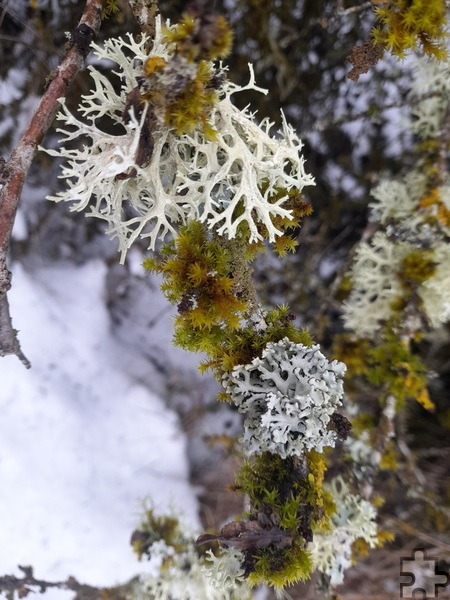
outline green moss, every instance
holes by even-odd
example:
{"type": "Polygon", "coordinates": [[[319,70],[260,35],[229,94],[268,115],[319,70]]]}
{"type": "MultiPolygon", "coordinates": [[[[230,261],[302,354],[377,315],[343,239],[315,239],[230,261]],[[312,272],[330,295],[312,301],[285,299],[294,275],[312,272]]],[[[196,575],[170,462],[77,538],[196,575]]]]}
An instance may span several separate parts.
{"type": "Polygon", "coordinates": [[[120,9],[118,5],[118,0],[106,0],[102,13],[101,18],[104,19],[108,18],[114,15],[120,11],[120,9]]]}
{"type": "Polygon", "coordinates": [[[367,368],[367,360],[370,344],[368,340],[356,338],[354,335],[345,333],[336,335],[333,342],[333,355],[339,360],[345,363],[347,367],[349,377],[352,377],[363,374],[367,368]]]}
{"type": "Polygon", "coordinates": [[[282,588],[296,581],[307,579],[311,574],[313,567],[305,545],[312,539],[312,529],[319,528],[325,529],[330,526],[331,518],[335,513],[336,507],[330,494],[323,489],[324,477],[326,467],[323,454],[311,450],[303,457],[290,457],[284,460],[278,455],[267,452],[254,457],[243,464],[236,475],[236,490],[248,496],[250,508],[246,518],[261,522],[262,514],[267,527],[271,525],[285,531],[287,543],[281,547],[274,544],[246,550],[252,557],[248,580],[251,585],[267,584],[278,588],[282,588]]]}
{"type": "Polygon", "coordinates": [[[425,251],[421,249],[415,249],[408,254],[402,261],[399,269],[398,276],[403,287],[408,291],[414,291],[422,283],[432,277],[435,272],[437,264],[434,260],[434,255],[432,251],[425,251]]]}
{"type": "Polygon", "coordinates": [[[170,55],[169,61],[157,56],[150,56],[144,64],[144,73],[148,81],[141,99],[150,104],[151,110],[164,119],[165,124],[179,136],[198,130],[202,132],[206,140],[213,141],[218,137],[211,118],[211,114],[219,99],[217,91],[217,70],[211,65],[211,61],[225,56],[231,48],[232,32],[226,20],[221,15],[210,15],[202,19],[197,19],[186,13],[179,23],[170,28],[166,28],[164,40],[168,47],[170,55]]]}
{"type": "Polygon", "coordinates": [[[256,560],[253,572],[249,574],[247,582],[251,585],[269,585],[281,590],[290,585],[298,581],[303,581],[309,578],[314,568],[310,554],[301,543],[296,542],[289,548],[281,550],[273,548],[269,548],[258,551],[255,556],[256,560]]]}
{"type": "Polygon", "coordinates": [[[164,32],[165,36],[165,42],[190,62],[207,61],[215,60],[226,57],[230,53],[233,35],[231,28],[226,20],[222,15],[212,14],[203,19],[197,19],[186,13],[182,18],[178,24],[171,28],[166,28],[164,32]]]}
{"type": "MultiPolygon", "coordinates": [[[[273,225],[283,234],[278,236],[273,243],[274,251],[281,257],[296,250],[298,243],[296,232],[301,225],[304,218],[312,214],[313,210],[311,205],[298,190],[294,189],[288,190],[279,186],[268,198],[268,203],[275,203],[285,198],[283,208],[291,212],[291,218],[277,215],[272,219],[273,225]]],[[[244,240],[248,240],[250,236],[250,232],[247,222],[245,221],[239,225],[239,231],[244,240]]],[[[258,223],[258,231],[264,239],[268,239],[268,232],[266,226],[262,223],[258,223]]],[[[265,249],[263,242],[249,245],[254,248],[255,254],[265,249]]],[[[243,203],[237,207],[235,217],[238,218],[245,208],[243,203]]],[[[263,195],[267,189],[268,182],[264,182],[259,186],[263,195]]]]}
{"type": "Polygon", "coordinates": [[[376,427],[376,423],[374,415],[367,413],[363,412],[359,412],[356,416],[351,419],[353,433],[355,437],[359,437],[363,432],[372,430],[376,427]]]}
{"type": "Polygon", "coordinates": [[[200,371],[211,369],[219,380],[236,365],[247,364],[260,355],[268,342],[276,342],[285,337],[296,343],[310,346],[314,343],[309,333],[296,327],[293,321],[295,317],[287,306],[280,306],[264,313],[264,327],[257,329],[249,318],[256,308],[255,293],[247,253],[242,251],[243,239],[225,240],[211,233],[200,222],[192,222],[180,229],[178,237],[163,247],[158,257],[149,258],[144,261],[144,268],[163,274],[162,290],[171,303],[177,306],[179,314],[175,318],[174,344],[190,351],[206,353],[207,357],[200,365],[200,371]]]}
{"type": "Polygon", "coordinates": [[[175,329],[174,342],[185,349],[196,352],[203,351],[210,355],[215,353],[217,345],[223,342],[227,330],[234,330],[239,327],[242,314],[247,310],[247,303],[235,295],[235,283],[231,272],[230,255],[217,240],[211,238],[201,223],[195,221],[180,229],[177,239],[165,246],[159,258],[152,258],[144,260],[144,267],[162,274],[164,278],[161,288],[170,302],[177,305],[179,314],[175,320],[175,329]]]}
{"type": "Polygon", "coordinates": [[[197,73],[194,79],[187,84],[180,93],[176,95],[172,101],[168,103],[165,109],[165,122],[167,126],[175,130],[177,136],[191,133],[198,127],[200,127],[208,141],[215,141],[217,133],[210,121],[210,115],[213,108],[218,100],[217,92],[209,86],[211,80],[214,72],[206,61],[201,61],[197,68],[197,73]]]}
{"type": "Polygon", "coordinates": [[[133,533],[131,539],[131,544],[134,551],[140,559],[145,555],[148,555],[152,544],[160,540],[164,540],[168,546],[174,547],[176,551],[180,552],[186,549],[186,542],[183,538],[180,532],[178,519],[170,516],[157,516],[152,509],[147,509],[140,525],[133,533]]]}
{"type": "Polygon", "coordinates": [[[311,346],[313,342],[312,337],[306,329],[299,330],[293,323],[293,316],[288,306],[280,306],[266,312],[264,318],[266,329],[258,329],[251,323],[245,325],[234,331],[228,331],[225,336],[221,345],[217,347],[214,355],[208,360],[202,363],[201,370],[211,369],[218,376],[230,371],[237,365],[248,364],[255,358],[261,355],[268,342],[276,342],[286,337],[295,343],[311,346]]]}
{"type": "Polygon", "coordinates": [[[396,446],[393,441],[389,441],[386,446],[383,454],[380,461],[380,469],[387,471],[397,471],[398,465],[398,452],[396,446]]]}
{"type": "MultiPolygon", "coordinates": [[[[333,351],[336,357],[347,365],[347,385],[359,380],[364,379],[378,388],[385,391],[384,397],[391,394],[397,399],[397,408],[401,409],[409,399],[414,399],[426,409],[431,411],[434,407],[427,390],[427,370],[419,356],[411,351],[410,342],[399,335],[394,322],[388,322],[385,327],[380,340],[355,339],[349,334],[338,336],[333,347],[333,351]]],[[[435,265],[429,255],[421,259],[414,250],[404,261],[404,285],[411,287],[431,273],[435,265]]],[[[360,423],[356,420],[352,422],[356,434],[367,427],[371,428],[371,424],[364,422],[360,423]]],[[[395,299],[393,306],[400,311],[404,306],[404,297],[395,299]]]]}
{"type": "Polygon", "coordinates": [[[378,386],[385,387],[397,400],[397,408],[402,408],[408,399],[414,399],[429,411],[435,407],[429,397],[427,389],[427,370],[417,355],[412,353],[408,342],[402,340],[396,332],[387,327],[382,342],[368,350],[368,366],[366,373],[368,381],[378,386]]]}

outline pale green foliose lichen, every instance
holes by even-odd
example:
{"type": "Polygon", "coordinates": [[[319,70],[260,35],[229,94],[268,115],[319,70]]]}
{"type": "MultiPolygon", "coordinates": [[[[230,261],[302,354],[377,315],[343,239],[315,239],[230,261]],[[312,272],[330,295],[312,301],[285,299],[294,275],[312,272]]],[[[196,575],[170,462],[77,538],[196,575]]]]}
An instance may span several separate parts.
{"type": "Polygon", "coordinates": [[[306,451],[313,449],[321,452],[325,446],[334,446],[337,437],[335,431],[328,429],[331,416],[342,403],[343,393],[343,379],[346,368],[344,364],[335,360],[330,362],[321,352],[318,345],[309,347],[291,342],[287,337],[277,342],[267,344],[260,357],[256,358],[249,364],[236,366],[231,373],[224,376],[223,385],[240,412],[245,414],[243,442],[249,454],[259,453],[268,451],[278,454],[283,458],[295,455],[300,456],[306,451]]]}

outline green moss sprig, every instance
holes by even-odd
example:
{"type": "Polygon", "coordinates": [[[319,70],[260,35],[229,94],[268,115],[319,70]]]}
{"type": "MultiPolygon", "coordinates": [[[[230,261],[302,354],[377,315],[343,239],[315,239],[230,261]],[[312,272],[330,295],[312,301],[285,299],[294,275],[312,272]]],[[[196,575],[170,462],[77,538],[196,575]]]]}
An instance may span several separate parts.
{"type": "Polygon", "coordinates": [[[230,53],[233,36],[232,31],[226,20],[222,15],[212,14],[204,15],[200,18],[196,18],[186,12],[174,27],[165,29],[165,42],[176,52],[186,58],[187,62],[213,61],[220,58],[224,58],[230,53]]]}
{"type": "Polygon", "coordinates": [[[435,273],[437,264],[434,259],[432,250],[414,249],[404,257],[400,265],[398,276],[404,290],[406,294],[410,294],[417,290],[418,286],[431,277],[435,273]]]}
{"type": "Polygon", "coordinates": [[[187,544],[180,529],[179,523],[178,519],[172,516],[164,515],[157,515],[153,509],[147,508],[144,513],[139,527],[133,531],[130,542],[134,551],[140,559],[146,556],[150,557],[150,550],[152,545],[156,542],[163,540],[168,546],[172,546],[176,551],[180,552],[185,551],[187,544]]]}
{"type": "MultiPolygon", "coordinates": [[[[253,320],[248,320],[238,329],[233,331],[229,330],[224,333],[222,341],[210,355],[210,358],[200,364],[200,371],[211,369],[218,378],[238,365],[251,363],[254,358],[258,357],[269,342],[275,342],[287,337],[292,341],[307,346],[313,346],[313,339],[306,329],[298,329],[293,322],[294,315],[286,304],[262,313],[260,326],[256,326],[253,320]]],[[[225,399],[228,395],[224,392],[218,396],[225,399]]]]}
{"type": "Polygon", "coordinates": [[[238,472],[236,478],[236,490],[247,495],[251,507],[247,515],[248,521],[260,524],[266,531],[276,527],[283,535],[278,536],[277,543],[269,540],[259,543],[255,541],[253,545],[243,549],[248,578],[250,585],[268,584],[281,589],[297,581],[308,579],[314,568],[307,546],[312,537],[312,530],[317,527],[326,528],[336,509],[330,494],[322,488],[326,468],[323,455],[311,450],[301,460],[299,457],[283,459],[278,455],[266,452],[245,462],[238,472]]]}
{"type": "Polygon", "coordinates": [[[217,132],[210,121],[211,113],[219,98],[217,90],[222,81],[220,72],[212,66],[212,61],[225,57],[231,49],[232,31],[224,16],[212,14],[198,19],[186,13],[177,25],[165,28],[163,40],[169,49],[170,56],[169,60],[156,56],[150,57],[144,64],[144,73],[147,80],[143,97],[148,102],[158,111],[163,113],[165,125],[174,130],[177,136],[191,133],[199,127],[208,141],[216,140],[217,132]]]}
{"type": "Polygon", "coordinates": [[[180,229],[179,234],[176,239],[163,247],[160,257],[148,258],[144,261],[144,267],[162,274],[164,279],[161,289],[171,303],[177,305],[179,313],[175,320],[175,331],[174,342],[181,347],[194,352],[204,351],[209,355],[214,355],[217,345],[223,342],[225,331],[239,329],[242,316],[249,308],[245,299],[238,298],[238,290],[232,274],[230,253],[215,239],[210,235],[201,223],[194,221],[180,229]]]}

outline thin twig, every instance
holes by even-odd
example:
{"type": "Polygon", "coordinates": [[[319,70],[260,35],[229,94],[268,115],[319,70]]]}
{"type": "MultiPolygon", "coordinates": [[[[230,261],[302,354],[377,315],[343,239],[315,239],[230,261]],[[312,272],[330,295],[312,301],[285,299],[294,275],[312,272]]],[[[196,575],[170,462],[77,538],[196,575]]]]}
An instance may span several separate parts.
{"type": "Polygon", "coordinates": [[[0,592],[5,594],[5,598],[13,600],[16,592],[19,598],[25,597],[31,592],[45,593],[49,589],[54,588],[64,590],[68,590],[76,592],[78,598],[88,600],[99,600],[104,597],[101,589],[88,585],[79,583],[75,578],[70,576],[66,581],[48,581],[35,578],[32,566],[19,566],[18,568],[22,571],[23,576],[8,575],[0,576],[0,592]]]}
{"type": "Polygon", "coordinates": [[[405,533],[432,545],[437,549],[450,553],[450,545],[442,541],[436,537],[428,534],[418,529],[412,525],[396,517],[397,516],[389,515],[389,521],[393,530],[395,524],[401,532],[402,531],[405,533]]]}
{"type": "Polygon", "coordinates": [[[356,5],[345,9],[343,8],[339,10],[338,11],[338,15],[341,16],[347,16],[347,15],[363,11],[374,6],[372,1],[368,1],[360,5],[356,5]]]}
{"type": "MultiPolygon", "coordinates": [[[[3,169],[1,174],[0,211],[0,311],[8,311],[0,315],[1,339],[0,355],[15,354],[24,362],[16,332],[12,327],[6,295],[11,286],[11,274],[7,267],[7,259],[12,230],[24,182],[39,144],[52,123],[59,107],[59,99],[66,96],[69,88],[81,67],[88,52],[90,38],[96,35],[100,27],[104,0],[87,0],[83,14],[75,32],[78,33],[71,46],[67,51],[60,66],[55,70],[49,83],[27,128],[3,169]]],[[[25,359],[25,364],[29,367],[29,362],[25,359]]]]}

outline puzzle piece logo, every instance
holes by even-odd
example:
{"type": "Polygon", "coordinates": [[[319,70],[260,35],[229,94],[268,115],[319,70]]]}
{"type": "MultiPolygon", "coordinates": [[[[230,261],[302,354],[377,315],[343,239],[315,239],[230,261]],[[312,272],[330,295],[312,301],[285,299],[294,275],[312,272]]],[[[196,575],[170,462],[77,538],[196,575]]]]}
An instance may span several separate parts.
{"type": "Polygon", "coordinates": [[[416,600],[425,600],[438,598],[439,589],[446,587],[450,580],[450,574],[442,571],[437,571],[437,557],[427,556],[425,549],[417,548],[411,553],[411,557],[400,559],[400,575],[404,581],[407,577],[409,581],[400,583],[400,598],[412,598],[416,600]]]}

